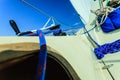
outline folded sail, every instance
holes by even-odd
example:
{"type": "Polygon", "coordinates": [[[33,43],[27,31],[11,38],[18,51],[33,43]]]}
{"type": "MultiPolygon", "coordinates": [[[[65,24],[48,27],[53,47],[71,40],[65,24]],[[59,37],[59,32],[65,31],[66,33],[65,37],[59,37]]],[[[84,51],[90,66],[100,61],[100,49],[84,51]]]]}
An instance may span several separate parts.
{"type": "Polygon", "coordinates": [[[70,0],[70,1],[75,9],[78,13],[83,19],[84,24],[88,23],[89,19],[89,17],[91,6],[94,1],[92,0],[70,0]]]}

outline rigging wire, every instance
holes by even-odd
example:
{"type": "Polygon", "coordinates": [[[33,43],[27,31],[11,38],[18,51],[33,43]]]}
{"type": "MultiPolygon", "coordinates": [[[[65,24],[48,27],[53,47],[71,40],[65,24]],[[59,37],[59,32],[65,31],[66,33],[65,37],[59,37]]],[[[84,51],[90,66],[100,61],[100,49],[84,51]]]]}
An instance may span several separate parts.
{"type": "MultiPolygon", "coordinates": [[[[44,25],[43,28],[45,28],[47,26],[51,19],[51,16],[44,25]]],[[[54,23],[53,22],[53,24],[54,24],[54,23]]]]}
{"type": "Polygon", "coordinates": [[[75,27],[73,26],[66,24],[61,21],[57,19],[52,16],[51,16],[38,8],[28,2],[24,0],[21,0],[21,1],[34,9],[48,17],[50,17],[54,20],[63,25],[66,26],[75,27]]]}
{"type": "Polygon", "coordinates": [[[28,5],[39,12],[45,15],[46,16],[51,17],[51,16],[39,9],[31,4],[24,0],[21,0],[22,2],[28,5]]]}

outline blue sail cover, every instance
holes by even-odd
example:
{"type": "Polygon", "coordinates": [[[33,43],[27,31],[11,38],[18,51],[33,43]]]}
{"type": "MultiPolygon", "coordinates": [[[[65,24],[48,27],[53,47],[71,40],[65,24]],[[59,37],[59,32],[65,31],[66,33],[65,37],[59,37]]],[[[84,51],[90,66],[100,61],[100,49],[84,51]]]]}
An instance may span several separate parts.
{"type": "Polygon", "coordinates": [[[118,8],[116,9],[110,13],[107,17],[105,21],[101,26],[101,27],[103,31],[103,32],[107,33],[115,30],[120,28],[120,8],[118,8]]]}

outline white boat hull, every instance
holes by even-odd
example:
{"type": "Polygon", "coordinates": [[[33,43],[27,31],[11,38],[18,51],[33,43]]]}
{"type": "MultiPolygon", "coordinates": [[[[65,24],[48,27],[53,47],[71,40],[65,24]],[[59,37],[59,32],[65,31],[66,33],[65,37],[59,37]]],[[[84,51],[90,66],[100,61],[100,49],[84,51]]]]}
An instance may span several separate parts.
{"type": "MultiPolygon", "coordinates": [[[[54,36],[50,37],[46,37],[47,45],[47,46],[51,48],[48,50],[51,50],[55,52],[54,54],[62,56],[70,65],[75,72],[76,74],[79,78],[78,80],[80,79],[85,80],[113,80],[110,74],[107,69],[102,69],[106,66],[101,62],[102,61],[97,59],[93,51],[95,47],[91,40],[84,34],[81,35],[84,31],[82,28],[77,34],[76,36],[60,36],[56,37],[54,36]]],[[[89,32],[92,36],[94,40],[98,43],[102,45],[103,44],[112,42],[119,39],[120,37],[119,33],[120,34],[119,30],[114,31],[108,34],[103,33],[101,29],[102,28],[98,28],[99,30],[94,29],[89,32]]],[[[115,79],[115,80],[119,80],[120,73],[119,75],[120,70],[119,69],[120,65],[119,61],[120,53],[119,51],[118,53],[109,55],[107,55],[102,59],[105,63],[106,65],[113,64],[113,65],[114,66],[110,67],[110,71],[115,79]]],[[[28,43],[26,42],[35,43],[39,43],[38,37],[0,37],[0,45],[12,44],[21,43],[28,43]]],[[[89,30],[94,26],[90,24],[93,23],[94,20],[96,16],[92,13],[90,13],[90,20],[88,24],[87,23],[86,28],[89,30]]],[[[95,10],[99,8],[98,3],[98,1],[96,1],[94,5],[92,7],[93,10],[95,10]]],[[[0,51],[11,49],[13,48],[4,48],[0,47],[0,51]]]]}

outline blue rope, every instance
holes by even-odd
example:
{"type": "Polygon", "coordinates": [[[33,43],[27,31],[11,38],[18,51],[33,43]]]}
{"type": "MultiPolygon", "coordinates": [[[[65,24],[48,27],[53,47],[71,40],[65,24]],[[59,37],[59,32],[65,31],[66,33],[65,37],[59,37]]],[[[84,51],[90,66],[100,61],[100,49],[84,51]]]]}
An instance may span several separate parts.
{"type": "Polygon", "coordinates": [[[85,27],[84,28],[86,32],[84,33],[87,33],[89,38],[94,42],[92,43],[95,43],[98,47],[94,49],[94,52],[96,56],[98,59],[102,59],[103,58],[105,54],[112,53],[114,53],[120,51],[120,39],[114,42],[110,43],[106,43],[102,45],[100,45],[94,40],[85,27]]]}
{"type": "Polygon", "coordinates": [[[103,58],[105,54],[112,53],[114,53],[120,51],[120,39],[116,41],[111,43],[107,43],[103,45],[99,46],[99,47],[94,49],[94,52],[98,59],[102,59],[103,58]]]}
{"type": "Polygon", "coordinates": [[[40,43],[40,48],[39,59],[38,64],[37,73],[36,80],[45,80],[45,75],[46,67],[47,53],[46,41],[42,31],[41,30],[37,30],[37,33],[39,37],[40,43]]]}
{"type": "Polygon", "coordinates": [[[44,35],[45,34],[51,33],[58,34],[60,34],[58,33],[62,30],[61,29],[58,29],[54,30],[49,30],[45,32],[42,32],[42,30],[37,30],[36,32],[32,32],[31,30],[31,33],[27,33],[20,36],[39,36],[40,48],[39,58],[37,68],[36,80],[45,80],[46,64],[47,60],[47,52],[46,41],[44,35]]]}
{"type": "MultiPolygon", "coordinates": [[[[87,30],[85,26],[84,28],[85,30],[85,34],[86,32],[88,36],[93,42],[94,43],[98,46],[100,46],[92,37],[87,30]]],[[[96,26],[96,25],[95,24],[95,26],[96,26]]]]}
{"type": "Polygon", "coordinates": [[[46,64],[47,58],[47,52],[46,41],[44,35],[44,33],[40,30],[35,31],[37,32],[31,33],[30,33],[22,35],[20,36],[39,36],[40,48],[39,58],[38,63],[37,69],[36,80],[45,80],[46,64]]]}
{"type": "Polygon", "coordinates": [[[94,27],[89,30],[87,30],[87,31],[82,34],[84,34],[88,33],[97,27],[97,25],[94,26],[94,27]]]}

